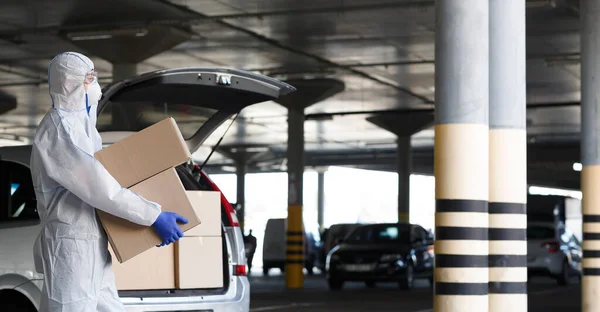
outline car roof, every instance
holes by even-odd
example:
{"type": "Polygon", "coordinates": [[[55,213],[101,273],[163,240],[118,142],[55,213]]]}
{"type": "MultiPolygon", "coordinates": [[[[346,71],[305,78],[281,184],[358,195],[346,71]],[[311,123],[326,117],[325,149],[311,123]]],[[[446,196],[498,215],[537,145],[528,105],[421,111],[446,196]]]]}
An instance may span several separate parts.
{"type": "Polygon", "coordinates": [[[28,167],[30,166],[30,159],[31,155],[32,145],[20,145],[16,146],[12,146],[0,147],[0,159],[4,161],[9,161],[19,163],[28,167]]]}
{"type": "Polygon", "coordinates": [[[383,227],[398,226],[411,227],[416,225],[406,222],[401,222],[399,223],[383,223],[369,224],[361,225],[360,228],[364,228],[383,227]]]}

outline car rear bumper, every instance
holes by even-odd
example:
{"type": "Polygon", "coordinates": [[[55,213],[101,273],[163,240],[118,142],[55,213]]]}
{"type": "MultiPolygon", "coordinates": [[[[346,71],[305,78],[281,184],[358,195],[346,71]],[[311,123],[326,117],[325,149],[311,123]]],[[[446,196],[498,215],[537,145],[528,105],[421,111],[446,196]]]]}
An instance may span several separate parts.
{"type": "Polygon", "coordinates": [[[228,312],[248,312],[250,304],[250,285],[247,277],[235,277],[230,285],[230,289],[225,295],[211,296],[171,297],[167,298],[122,298],[126,312],[167,311],[195,311],[228,312]]]}
{"type": "Polygon", "coordinates": [[[565,255],[558,253],[553,255],[543,256],[532,256],[528,257],[528,271],[535,275],[558,275],[562,273],[563,267],[563,262],[565,259],[565,255]]]}

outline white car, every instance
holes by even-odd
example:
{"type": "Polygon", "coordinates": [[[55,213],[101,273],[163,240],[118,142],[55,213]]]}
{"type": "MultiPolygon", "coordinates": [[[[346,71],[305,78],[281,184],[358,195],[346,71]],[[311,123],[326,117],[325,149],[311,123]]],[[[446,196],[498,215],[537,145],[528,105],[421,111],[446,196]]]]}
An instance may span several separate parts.
{"type": "MultiPolygon", "coordinates": [[[[267,277],[271,268],[278,268],[281,272],[285,272],[286,252],[286,237],[287,219],[283,219],[270,219],[267,221],[263,243],[263,260],[263,275],[267,277]]],[[[304,267],[309,274],[313,274],[316,260],[316,252],[314,247],[315,243],[311,232],[304,231],[304,267]]]]}
{"type": "MultiPolygon", "coordinates": [[[[200,147],[206,138],[224,122],[248,105],[274,99],[294,91],[293,87],[274,79],[243,71],[213,68],[186,68],[157,71],[112,84],[104,88],[99,107],[97,127],[103,138],[110,137],[116,138],[136,132],[169,116],[174,117],[192,153],[200,147]]],[[[0,148],[0,312],[23,312],[38,311],[43,283],[43,275],[36,272],[33,257],[33,246],[41,228],[29,166],[31,145],[0,148]]],[[[224,287],[216,289],[200,289],[182,290],[176,289],[120,291],[119,295],[127,311],[197,311],[236,312],[249,311],[250,287],[247,277],[243,238],[235,213],[229,202],[222,195],[223,267],[224,287]]],[[[190,163],[177,167],[177,171],[186,189],[219,191],[218,187],[201,171],[193,175],[190,163]]]]}
{"type": "Polygon", "coordinates": [[[532,222],[528,224],[527,232],[528,248],[528,270],[529,276],[547,276],[555,278],[560,285],[565,285],[569,283],[570,278],[581,275],[582,248],[581,244],[574,234],[565,227],[562,223],[556,225],[552,222],[532,222]]]}

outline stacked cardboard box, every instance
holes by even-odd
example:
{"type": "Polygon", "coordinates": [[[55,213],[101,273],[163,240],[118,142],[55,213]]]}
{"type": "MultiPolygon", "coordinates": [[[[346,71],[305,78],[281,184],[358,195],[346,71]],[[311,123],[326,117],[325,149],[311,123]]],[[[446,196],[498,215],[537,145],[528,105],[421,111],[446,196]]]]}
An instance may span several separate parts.
{"type": "MultiPolygon", "coordinates": [[[[171,245],[150,249],[124,263],[120,263],[113,261],[112,268],[115,275],[115,282],[118,290],[142,290],[165,289],[172,289],[176,288],[175,273],[175,248],[172,243],[171,245]]],[[[109,246],[109,250],[114,259],[114,251],[109,246]]]]}
{"type": "MultiPolygon", "coordinates": [[[[187,218],[190,222],[180,227],[184,232],[198,225],[200,221],[186,195],[185,190],[173,167],[180,165],[190,159],[191,154],[173,118],[168,118],[109,146],[97,152],[94,156],[122,186],[130,189],[145,198],[161,205],[163,210],[177,213],[187,218]]],[[[107,234],[112,248],[118,261],[122,263],[161,243],[161,239],[153,228],[134,224],[128,221],[98,210],[98,215],[107,234]]]]}
{"type": "Polygon", "coordinates": [[[190,221],[186,224],[179,224],[186,237],[181,240],[182,244],[171,245],[157,248],[161,241],[154,228],[137,225],[125,220],[98,210],[98,215],[110,241],[109,250],[114,260],[113,265],[118,290],[128,290],[223,287],[222,245],[220,213],[220,196],[219,192],[186,191],[173,167],[190,160],[191,155],[175,122],[171,117],[160,122],[130,136],[98,152],[95,156],[121,185],[162,206],[162,210],[178,213],[190,221]]]}
{"type": "Polygon", "coordinates": [[[177,287],[181,289],[200,288],[218,288],[223,287],[223,248],[220,207],[221,207],[220,193],[207,191],[201,192],[195,191],[193,192],[187,192],[188,198],[203,223],[187,231],[184,237],[176,243],[176,260],[177,268],[176,279],[177,287]],[[215,210],[213,207],[219,207],[215,210]]]}

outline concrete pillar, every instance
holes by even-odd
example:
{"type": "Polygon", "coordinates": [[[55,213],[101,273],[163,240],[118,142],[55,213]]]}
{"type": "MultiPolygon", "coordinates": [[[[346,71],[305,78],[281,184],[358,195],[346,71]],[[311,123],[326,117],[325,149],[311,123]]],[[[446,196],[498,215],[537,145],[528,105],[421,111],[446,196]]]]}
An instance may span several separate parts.
{"type": "Polygon", "coordinates": [[[288,109],[288,131],[287,154],[288,188],[288,206],[287,229],[287,255],[285,275],[286,275],[286,288],[303,288],[303,269],[304,265],[303,248],[304,243],[303,226],[303,184],[304,162],[304,109],[292,107],[288,109]]]}
{"type": "Polygon", "coordinates": [[[489,312],[528,312],[527,296],[527,239],[526,232],[527,226],[526,203],[527,199],[526,114],[526,88],[525,13],[526,7],[525,0],[489,0],[489,51],[490,59],[489,136],[490,169],[489,186],[489,312]]]}
{"type": "Polygon", "coordinates": [[[397,142],[397,162],[398,184],[398,222],[409,222],[410,206],[410,177],[412,170],[411,136],[404,136],[402,137],[398,137],[397,142]]]}
{"type": "Polygon", "coordinates": [[[580,4],[581,24],[581,112],[582,132],[581,151],[583,165],[581,182],[583,195],[583,250],[582,304],[582,312],[600,311],[600,257],[600,192],[597,191],[600,184],[600,130],[598,126],[600,122],[600,87],[598,83],[598,74],[600,70],[600,0],[582,0],[580,4]]]}
{"type": "Polygon", "coordinates": [[[119,81],[127,78],[132,77],[137,75],[137,64],[127,63],[114,63],[113,65],[112,76],[113,81],[119,81]]]}
{"type": "Polygon", "coordinates": [[[434,297],[434,312],[473,312],[488,311],[488,250],[489,138],[488,117],[489,97],[489,2],[480,0],[436,0],[436,61],[435,65],[436,79],[436,92],[434,164],[436,203],[435,230],[436,239],[435,246],[436,259],[434,297]]]}
{"type": "Polygon", "coordinates": [[[317,205],[317,209],[319,230],[322,231],[324,228],[324,211],[325,201],[324,184],[325,172],[323,171],[319,171],[318,174],[318,182],[317,186],[318,190],[317,199],[318,200],[317,205]]]}
{"type": "Polygon", "coordinates": [[[237,183],[236,194],[238,209],[237,214],[242,233],[244,233],[245,227],[245,178],[247,171],[247,165],[242,161],[236,161],[236,173],[237,183]]]}

